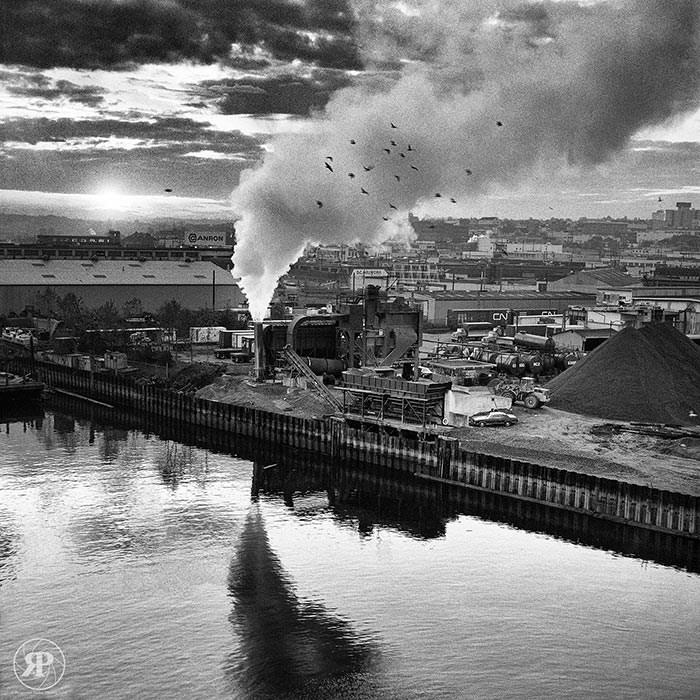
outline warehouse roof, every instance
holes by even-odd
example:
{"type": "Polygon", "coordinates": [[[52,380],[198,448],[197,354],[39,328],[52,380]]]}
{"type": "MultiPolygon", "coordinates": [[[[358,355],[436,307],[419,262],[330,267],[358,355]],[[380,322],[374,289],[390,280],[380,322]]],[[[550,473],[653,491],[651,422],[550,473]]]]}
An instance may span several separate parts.
{"type": "Polygon", "coordinates": [[[639,280],[630,276],[616,268],[587,268],[576,272],[561,279],[556,281],[557,286],[562,286],[568,283],[576,285],[589,284],[595,284],[599,286],[627,288],[639,284],[639,280]]]}
{"type": "Polygon", "coordinates": [[[234,285],[236,281],[230,273],[211,262],[147,261],[126,260],[122,261],[102,260],[95,262],[87,260],[48,260],[13,259],[0,261],[0,287],[6,286],[128,285],[133,286],[156,285],[211,285],[214,272],[217,285],[228,284],[234,285]]]}
{"type": "Polygon", "coordinates": [[[414,294],[417,298],[423,296],[431,296],[437,300],[447,301],[450,300],[457,301],[461,300],[466,301],[471,301],[480,299],[501,301],[531,299],[545,300],[550,299],[559,299],[563,296],[571,298],[579,297],[583,300],[587,300],[591,298],[591,293],[576,291],[552,291],[538,292],[534,290],[529,292],[525,290],[515,291],[482,291],[474,290],[472,291],[454,291],[424,292],[414,294]]]}

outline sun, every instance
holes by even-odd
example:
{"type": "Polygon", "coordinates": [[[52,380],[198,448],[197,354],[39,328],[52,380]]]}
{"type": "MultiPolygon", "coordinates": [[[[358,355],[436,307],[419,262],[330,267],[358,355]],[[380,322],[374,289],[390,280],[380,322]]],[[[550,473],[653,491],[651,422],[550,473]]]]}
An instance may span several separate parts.
{"type": "Polygon", "coordinates": [[[126,208],[128,203],[128,198],[117,186],[104,186],[95,192],[93,196],[96,205],[99,209],[110,210],[122,210],[126,208]]]}

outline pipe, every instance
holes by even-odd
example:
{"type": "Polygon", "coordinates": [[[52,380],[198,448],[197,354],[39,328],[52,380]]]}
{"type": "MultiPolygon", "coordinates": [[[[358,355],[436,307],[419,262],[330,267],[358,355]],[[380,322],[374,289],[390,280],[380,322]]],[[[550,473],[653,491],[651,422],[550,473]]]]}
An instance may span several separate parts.
{"type": "Polygon", "coordinates": [[[265,365],[263,341],[263,326],[262,322],[255,322],[254,327],[254,377],[255,381],[264,381],[265,377],[265,365]]]}

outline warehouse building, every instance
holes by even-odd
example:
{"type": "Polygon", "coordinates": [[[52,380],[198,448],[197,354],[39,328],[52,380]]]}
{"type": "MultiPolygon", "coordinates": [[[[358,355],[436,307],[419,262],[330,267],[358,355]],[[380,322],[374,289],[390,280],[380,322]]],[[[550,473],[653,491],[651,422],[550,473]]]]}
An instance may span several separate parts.
{"type": "Polygon", "coordinates": [[[173,299],[184,308],[194,309],[209,308],[236,308],[246,304],[245,296],[230,273],[211,262],[112,260],[0,260],[0,315],[22,312],[26,307],[36,305],[39,296],[50,290],[62,297],[70,293],[81,299],[85,308],[97,308],[109,302],[120,308],[128,301],[139,298],[145,311],[154,311],[173,299]]]}

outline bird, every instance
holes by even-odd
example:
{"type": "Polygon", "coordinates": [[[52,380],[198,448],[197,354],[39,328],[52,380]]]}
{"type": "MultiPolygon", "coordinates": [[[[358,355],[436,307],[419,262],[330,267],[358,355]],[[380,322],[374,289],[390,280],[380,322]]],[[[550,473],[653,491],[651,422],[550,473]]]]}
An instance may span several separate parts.
{"type": "Polygon", "coordinates": [[[333,161],[333,157],[331,156],[326,156],[326,160],[333,162],[331,161],[333,161]]]}
{"type": "Polygon", "coordinates": [[[456,199],[452,197],[450,199],[451,204],[452,203],[456,203],[456,199]]]}
{"type": "Polygon", "coordinates": [[[349,172],[348,175],[351,179],[355,177],[355,174],[351,172],[349,172]]]}
{"type": "Polygon", "coordinates": [[[468,168],[466,169],[465,170],[467,174],[467,175],[471,175],[472,174],[472,170],[468,168]]]}
{"type": "Polygon", "coordinates": [[[400,157],[404,158],[406,157],[404,153],[400,153],[400,155],[399,153],[400,157]]]}
{"type": "Polygon", "coordinates": [[[501,121],[496,121],[496,125],[500,127],[504,125],[503,124],[501,121]]]}
{"type": "Polygon", "coordinates": [[[412,144],[408,144],[407,149],[407,151],[412,151],[414,150],[411,145],[412,144]]]}
{"type": "Polygon", "coordinates": [[[173,191],[171,188],[165,188],[164,191],[169,193],[173,191]]]}
{"type": "Polygon", "coordinates": [[[418,171],[419,171],[419,168],[417,166],[413,165],[410,165],[411,169],[418,171]]]}
{"type": "Polygon", "coordinates": [[[662,202],[662,200],[663,202],[662,197],[659,196],[658,198],[658,202],[662,202]]]}
{"type": "Polygon", "coordinates": [[[385,221],[389,221],[390,219],[388,217],[384,217],[383,215],[382,219],[385,221]]]}
{"type": "Polygon", "coordinates": [[[376,166],[372,165],[367,166],[363,165],[363,168],[365,172],[368,172],[372,170],[372,169],[376,166]]]}
{"type": "Polygon", "coordinates": [[[435,196],[435,197],[440,198],[442,195],[440,193],[436,193],[435,196]]]}
{"type": "Polygon", "coordinates": [[[391,140],[390,143],[391,146],[397,146],[397,143],[393,140],[391,140]]]}
{"type": "Polygon", "coordinates": [[[398,211],[398,208],[394,205],[391,203],[389,203],[389,207],[398,211]]]}
{"type": "Polygon", "coordinates": [[[354,145],[356,144],[356,140],[352,139],[350,139],[350,144],[354,145]]]}
{"type": "Polygon", "coordinates": [[[400,176],[396,174],[394,176],[397,181],[400,182],[400,176]]]}
{"type": "Polygon", "coordinates": [[[330,172],[334,172],[334,171],[331,165],[327,162],[326,161],[325,166],[330,172]]]}
{"type": "Polygon", "coordinates": [[[369,194],[368,190],[367,192],[362,186],[361,189],[361,193],[367,195],[369,194]]]}
{"type": "Polygon", "coordinates": [[[392,122],[390,122],[391,129],[392,128],[399,128],[392,122]]]}
{"type": "Polygon", "coordinates": [[[316,203],[319,208],[323,207],[323,203],[319,200],[317,200],[316,203]]]}
{"type": "Polygon", "coordinates": [[[391,152],[391,150],[387,148],[382,149],[388,154],[392,153],[391,152]]]}

